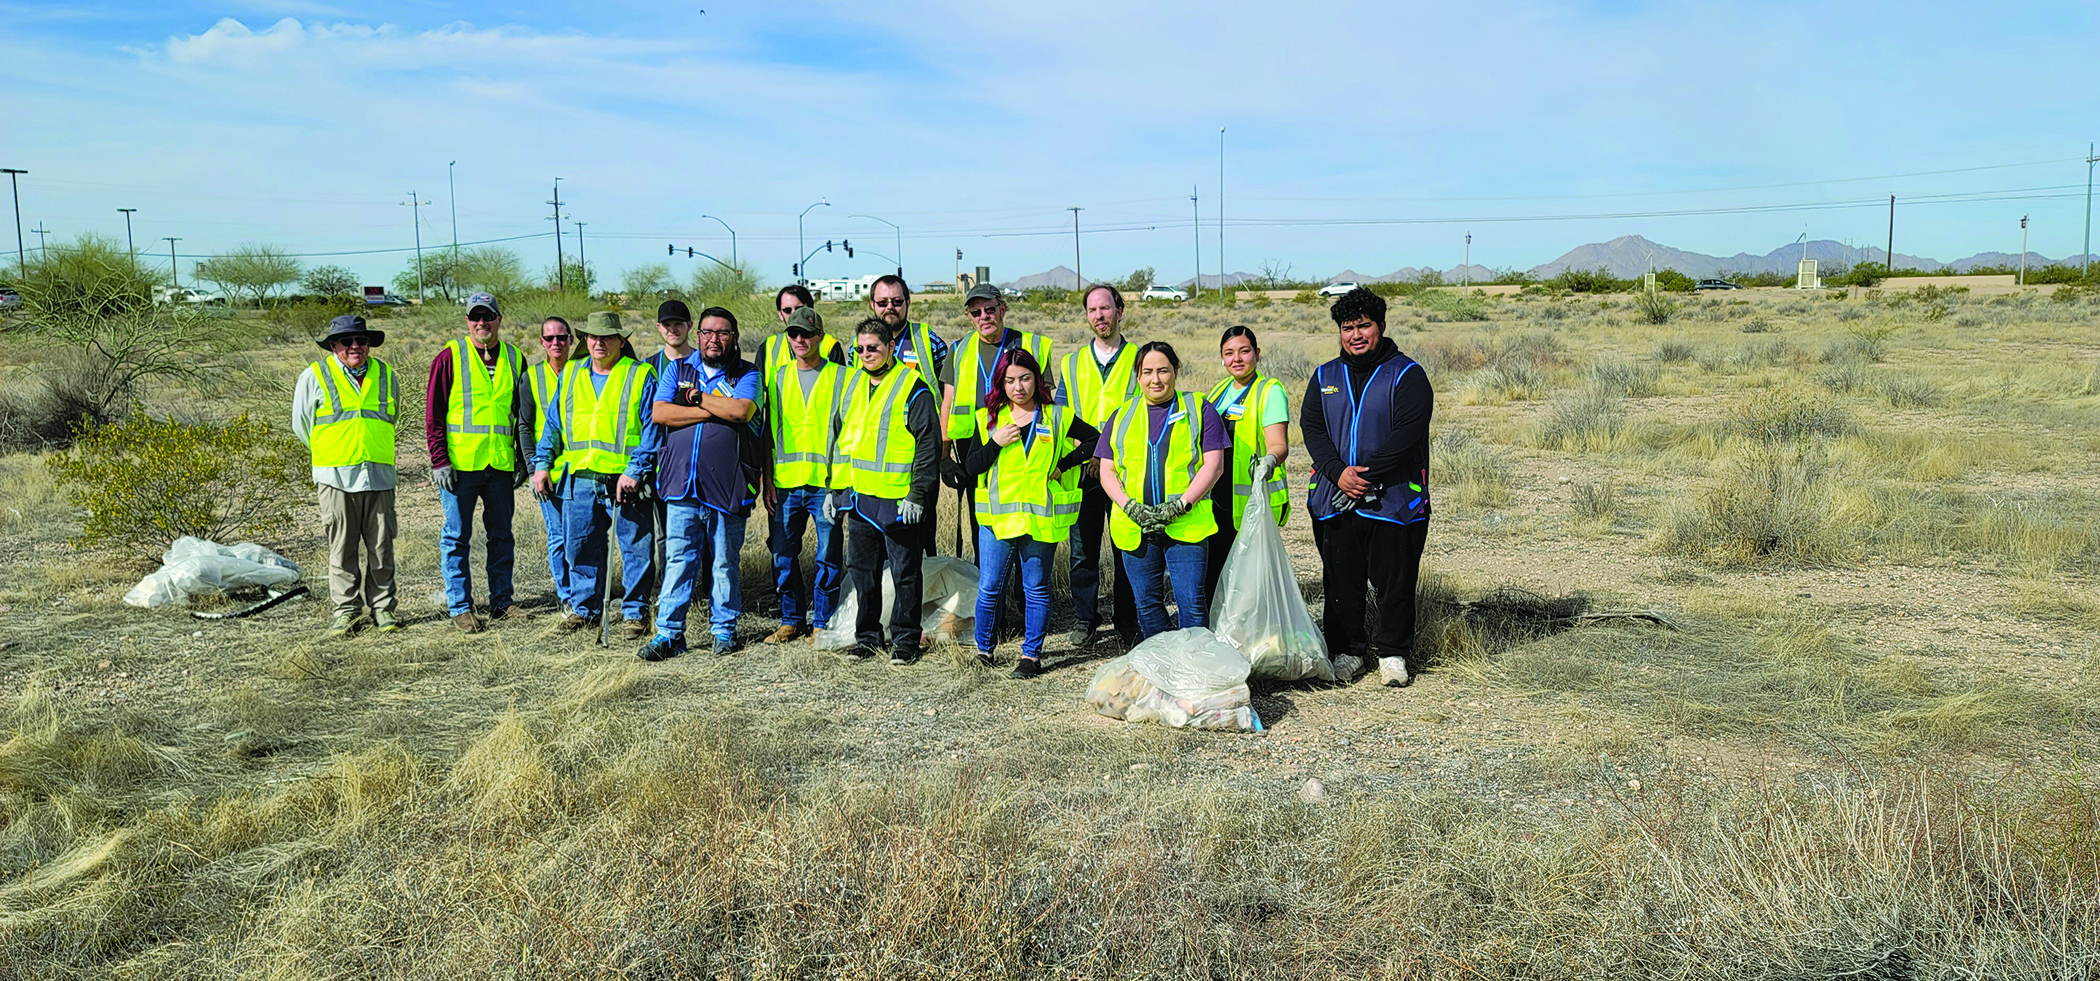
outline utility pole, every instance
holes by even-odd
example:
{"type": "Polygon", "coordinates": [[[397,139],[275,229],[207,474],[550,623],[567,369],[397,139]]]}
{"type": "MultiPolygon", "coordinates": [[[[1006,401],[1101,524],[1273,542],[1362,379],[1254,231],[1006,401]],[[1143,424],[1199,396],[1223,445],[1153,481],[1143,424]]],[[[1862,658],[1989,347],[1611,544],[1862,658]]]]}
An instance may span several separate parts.
{"type": "MultiPolygon", "coordinates": [[[[2085,230],[2081,278],[2089,276],[2091,252],[2091,238],[2093,175],[2094,164],[2100,161],[2100,155],[2095,155],[2093,143],[2089,143],[2089,153],[2086,159],[2088,166],[2088,185],[2086,197],[2085,230]]],[[[17,222],[19,230],[19,206],[17,202],[17,222]]]]}
{"type": "Polygon", "coordinates": [[[180,241],[180,237],[164,237],[170,245],[171,267],[171,285],[175,288],[179,288],[179,261],[177,256],[175,243],[180,241]]]}
{"type": "Polygon", "coordinates": [[[557,249],[557,292],[565,292],[565,271],[563,263],[563,250],[561,242],[561,226],[559,188],[560,177],[555,177],[554,182],[553,198],[547,203],[553,206],[554,212],[551,219],[554,223],[557,249]]]}
{"type": "Polygon", "coordinates": [[[1201,294],[1200,271],[1200,213],[1196,186],[1192,185],[1191,201],[1192,205],[1192,223],[1194,227],[1195,280],[1192,284],[1192,299],[1200,299],[1201,294]]]}
{"type": "Polygon", "coordinates": [[[46,237],[51,231],[43,227],[40,222],[39,227],[29,230],[31,233],[38,234],[40,242],[39,248],[40,256],[40,261],[43,257],[47,250],[46,237]]]}
{"type": "Polygon", "coordinates": [[[1470,263],[1470,245],[1472,236],[1469,231],[1465,236],[1465,244],[1464,263],[1461,268],[1462,280],[1462,288],[1469,285],[1470,263]]]}
{"type": "Polygon", "coordinates": [[[1082,273],[1081,261],[1079,215],[1083,208],[1076,206],[1067,208],[1074,214],[1075,282],[1075,289],[1085,289],[1085,283],[1082,273]]]}
{"type": "Polygon", "coordinates": [[[577,234],[579,253],[579,275],[583,280],[583,288],[587,298],[590,282],[584,248],[584,236],[583,229],[587,222],[571,220],[577,229],[577,234]]]}
{"type": "Polygon", "coordinates": [[[2024,286],[2024,276],[2027,258],[2028,232],[2029,218],[2026,214],[2020,219],[2020,226],[2022,233],[2022,248],[2019,271],[2018,285],[2024,286]]]}
{"type": "Polygon", "coordinates": [[[1221,295],[1229,301],[1235,298],[1235,293],[1227,292],[1225,259],[1223,251],[1225,228],[1224,200],[1225,160],[1225,137],[1226,127],[1220,127],[1220,188],[1218,204],[1220,211],[1218,227],[1218,256],[1220,263],[1220,285],[1221,295]]]}
{"type": "Polygon", "coordinates": [[[729,232],[732,240],[732,254],[731,265],[741,269],[737,256],[736,233],[726,222],[719,218],[711,215],[702,215],[701,217],[717,221],[729,232]]]}
{"type": "Polygon", "coordinates": [[[452,237],[452,255],[454,270],[453,275],[457,276],[458,250],[458,240],[456,198],[456,188],[453,171],[456,164],[456,160],[448,162],[448,204],[451,215],[452,237]]]}
{"type": "Polygon", "coordinates": [[[963,257],[963,251],[957,248],[955,256],[955,281],[959,287],[960,281],[960,262],[963,257]]]}
{"type": "Polygon", "coordinates": [[[1893,275],[1894,271],[1893,256],[1893,229],[1896,197],[1893,193],[1890,197],[1888,225],[1888,235],[1885,256],[1885,270],[1887,274],[1893,275]]]}
{"type": "Polygon", "coordinates": [[[127,250],[131,258],[135,274],[137,270],[137,255],[132,235],[132,220],[131,215],[139,209],[133,208],[120,208],[116,209],[125,215],[127,234],[127,250]]]}
{"type": "Polygon", "coordinates": [[[423,260],[420,242],[420,222],[419,218],[420,202],[417,192],[412,189],[411,193],[412,199],[410,203],[415,227],[416,259],[417,264],[418,280],[417,303],[423,302],[426,291],[423,260]]]}
{"type": "Polygon", "coordinates": [[[11,187],[13,191],[14,213],[18,242],[18,276],[26,279],[26,250],[22,231],[19,198],[18,176],[28,173],[25,169],[0,168],[0,172],[9,174],[11,187]]]}

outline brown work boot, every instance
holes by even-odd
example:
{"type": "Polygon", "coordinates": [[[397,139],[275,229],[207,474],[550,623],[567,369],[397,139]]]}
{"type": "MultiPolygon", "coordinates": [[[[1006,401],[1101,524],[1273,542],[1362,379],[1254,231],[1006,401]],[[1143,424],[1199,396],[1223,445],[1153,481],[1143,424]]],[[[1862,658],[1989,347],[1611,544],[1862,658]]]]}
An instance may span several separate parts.
{"type": "Polygon", "coordinates": [[[513,604],[500,612],[492,614],[492,619],[519,622],[530,620],[533,615],[521,605],[513,604]]]}
{"type": "Polygon", "coordinates": [[[472,634],[482,632],[485,628],[483,621],[471,610],[452,617],[452,621],[455,627],[463,633],[472,634]]]}
{"type": "Polygon", "coordinates": [[[650,633],[650,627],[647,622],[635,619],[624,619],[619,631],[624,639],[640,639],[650,633]]]}
{"type": "Polygon", "coordinates": [[[592,620],[573,612],[564,614],[558,625],[560,630],[565,633],[572,633],[591,626],[592,620]]]}
{"type": "Polygon", "coordinates": [[[795,625],[783,625],[763,639],[762,642],[768,644],[776,644],[789,642],[810,632],[807,627],[795,625]]]}

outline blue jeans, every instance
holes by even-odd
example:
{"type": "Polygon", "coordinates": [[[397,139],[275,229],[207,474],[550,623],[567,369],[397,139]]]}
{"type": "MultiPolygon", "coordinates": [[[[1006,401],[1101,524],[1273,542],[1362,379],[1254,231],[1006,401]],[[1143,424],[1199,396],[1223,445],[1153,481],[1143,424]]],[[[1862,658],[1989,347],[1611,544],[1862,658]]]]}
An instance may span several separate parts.
{"type": "Polygon", "coordinates": [[[829,492],[821,488],[803,487],[779,490],[777,505],[770,510],[769,529],[774,572],[782,625],[826,628],[839,599],[843,581],[843,527],[823,516],[823,503],[829,492]],[[818,544],[814,558],[814,594],[804,583],[798,569],[805,529],[813,521],[818,544]]]}
{"type": "Polygon", "coordinates": [[[561,497],[549,495],[548,499],[539,502],[546,532],[548,563],[557,601],[564,601],[568,595],[569,570],[566,541],[566,525],[561,497]]]}
{"type": "Polygon", "coordinates": [[[1122,552],[1122,568],[1131,580],[1142,639],[1164,632],[1168,624],[1165,603],[1166,580],[1171,579],[1181,629],[1207,625],[1207,599],[1204,588],[1208,549],[1204,543],[1186,543],[1148,535],[1137,550],[1122,552]]]}
{"type": "Polygon", "coordinates": [[[1019,562],[1025,611],[1022,653],[1024,657],[1036,658],[1040,653],[1050,610],[1049,570],[1056,551],[1056,544],[1024,536],[1004,540],[996,538],[989,527],[980,526],[978,546],[980,577],[975,618],[975,639],[979,651],[991,651],[996,643],[996,619],[1004,599],[1002,594],[1015,562],[1019,562]]]}
{"type": "Polygon", "coordinates": [[[742,612],[739,557],[744,541],[747,515],[727,513],[691,500],[668,503],[666,510],[666,572],[658,604],[657,635],[681,639],[686,633],[686,617],[694,597],[696,583],[704,569],[711,579],[710,629],[716,638],[733,637],[736,620],[742,612]]]}
{"type": "Polygon", "coordinates": [[[622,617],[639,621],[646,606],[647,594],[645,583],[652,570],[654,546],[653,516],[648,502],[630,499],[626,504],[613,502],[613,483],[573,475],[564,482],[565,547],[569,569],[568,592],[562,599],[571,611],[590,619],[600,615],[600,579],[608,560],[607,532],[610,528],[618,542],[622,563],[622,617]]]}
{"type": "Polygon", "coordinates": [[[469,562],[473,520],[477,504],[483,505],[482,525],[487,537],[485,564],[489,587],[489,610],[498,614],[513,604],[514,541],[512,527],[515,505],[511,471],[487,470],[455,472],[453,492],[438,488],[445,519],[441,539],[441,562],[450,617],[473,611],[472,586],[469,562]]]}

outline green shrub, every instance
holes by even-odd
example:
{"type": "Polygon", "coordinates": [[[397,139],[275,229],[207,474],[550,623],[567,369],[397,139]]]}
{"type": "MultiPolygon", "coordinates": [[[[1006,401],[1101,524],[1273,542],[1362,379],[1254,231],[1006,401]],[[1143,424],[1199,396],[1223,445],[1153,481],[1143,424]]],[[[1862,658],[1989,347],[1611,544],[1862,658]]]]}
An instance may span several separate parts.
{"type": "Polygon", "coordinates": [[[1688,342],[1677,340],[1658,341],[1652,348],[1652,355],[1656,361],[1665,364],[1677,364],[1692,361],[1696,355],[1696,349],[1688,342]]]}
{"type": "Polygon", "coordinates": [[[1877,387],[1882,395],[1893,408],[1928,408],[1937,406],[1943,401],[1944,393],[1938,386],[1929,380],[1907,375],[1892,375],[1882,379],[1877,387]]]}
{"type": "Polygon", "coordinates": [[[1555,403],[1548,408],[1535,433],[1532,441],[1535,446],[1571,452],[1595,452],[1607,449],[1629,426],[1624,400],[1618,395],[1595,388],[1585,388],[1555,403]]]}
{"type": "Polygon", "coordinates": [[[1667,324],[1677,313],[1677,304],[1660,291],[1648,291],[1642,290],[1635,296],[1634,306],[1647,323],[1654,325],[1667,324]]]}
{"type": "Polygon", "coordinates": [[[1293,297],[1292,302],[1299,304],[1318,304],[1322,302],[1322,298],[1318,294],[1317,289],[1309,288],[1300,289],[1293,297]]]}
{"type": "Polygon", "coordinates": [[[73,447],[50,458],[45,467],[73,504],[87,510],[75,547],[109,544],[148,556],[158,556],[176,538],[188,535],[215,541],[268,540],[281,535],[292,523],[292,501],[303,499],[309,478],[308,457],[303,448],[267,422],[244,415],[225,423],[183,422],[133,411],[121,422],[81,431],[73,447]]]}
{"type": "Polygon", "coordinates": [[[1805,442],[1820,437],[1837,437],[1852,432],[1856,426],[1844,408],[1826,398],[1798,391],[1773,389],[1756,393],[1737,406],[1731,419],[1730,428],[1735,434],[1763,443],[1805,442]]]}
{"type": "Polygon", "coordinates": [[[56,245],[43,252],[35,263],[29,265],[19,285],[24,314],[33,322],[47,318],[90,318],[116,316],[150,309],[163,280],[157,273],[149,272],[114,239],[89,233],[68,244],[56,245]]]}
{"type": "Polygon", "coordinates": [[[1635,364],[1614,359],[1598,361],[1590,366],[1589,375],[1592,386],[1613,394],[1636,398],[1656,395],[1660,372],[1652,366],[1635,364]]]}

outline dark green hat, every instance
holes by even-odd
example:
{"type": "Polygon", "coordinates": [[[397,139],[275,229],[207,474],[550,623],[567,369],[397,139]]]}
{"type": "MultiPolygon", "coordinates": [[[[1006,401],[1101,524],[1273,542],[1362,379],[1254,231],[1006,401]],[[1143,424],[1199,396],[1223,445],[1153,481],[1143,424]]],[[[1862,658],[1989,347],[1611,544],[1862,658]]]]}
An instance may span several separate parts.
{"type": "Polygon", "coordinates": [[[806,306],[798,306],[790,312],[783,328],[784,332],[791,335],[800,334],[807,336],[822,334],[822,318],[813,308],[806,306]]]}
{"type": "Polygon", "coordinates": [[[988,283],[980,283],[968,290],[964,298],[965,307],[971,302],[982,299],[987,299],[995,301],[1003,301],[1003,297],[999,288],[995,285],[988,283]]]}
{"type": "Polygon", "coordinates": [[[607,336],[626,337],[626,332],[622,326],[620,315],[614,311],[597,311],[589,314],[584,325],[576,329],[579,333],[596,336],[607,336]]]}

